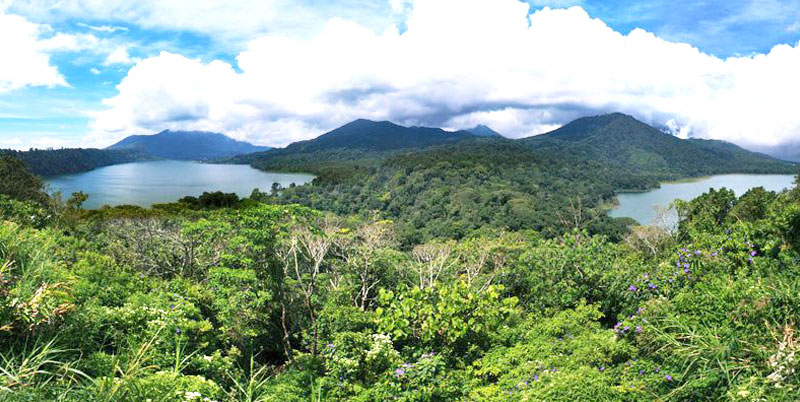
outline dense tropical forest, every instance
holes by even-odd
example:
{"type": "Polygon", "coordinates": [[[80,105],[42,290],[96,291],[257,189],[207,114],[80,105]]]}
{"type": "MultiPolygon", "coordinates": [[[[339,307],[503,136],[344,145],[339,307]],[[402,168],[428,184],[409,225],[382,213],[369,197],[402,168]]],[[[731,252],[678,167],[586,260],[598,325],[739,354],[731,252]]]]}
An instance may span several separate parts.
{"type": "Polygon", "coordinates": [[[313,185],[282,189],[260,200],[271,203],[297,204],[342,215],[356,214],[394,220],[396,232],[401,245],[408,246],[438,238],[462,239],[482,229],[534,230],[549,238],[582,226],[590,234],[606,235],[613,241],[621,241],[631,222],[627,219],[610,219],[605,212],[620,191],[641,191],[657,187],[660,181],[725,173],[795,173],[796,165],[718,141],[678,139],[622,113],[580,118],[551,133],[519,140],[477,137],[465,132],[448,133],[417,127],[406,128],[386,122],[356,121],[313,140],[293,144],[285,148],[236,157],[228,161],[249,164],[262,170],[308,172],[318,175],[313,185]]]}
{"type": "Polygon", "coordinates": [[[23,161],[31,171],[40,176],[53,176],[87,171],[97,168],[111,165],[149,159],[149,157],[137,151],[131,150],[116,150],[72,148],[52,150],[32,149],[26,151],[0,150],[0,157],[9,155],[23,161]]]}
{"type": "Polygon", "coordinates": [[[393,152],[364,163],[359,159],[321,169],[315,185],[261,192],[243,200],[233,194],[209,193],[146,209],[129,206],[83,211],[86,194],[77,193],[63,199],[45,194],[42,180],[11,156],[0,161],[0,401],[305,401],[309,400],[398,401],[510,401],[795,400],[800,386],[800,337],[795,328],[800,317],[800,188],[775,193],[756,188],[738,198],[728,190],[712,191],[692,201],[677,203],[680,223],[675,232],[608,219],[600,207],[618,188],[647,188],[662,174],[628,175],[625,167],[589,161],[579,155],[552,155],[511,141],[485,139],[411,153],[393,152]],[[492,142],[493,153],[485,153],[484,141],[492,142]]]}

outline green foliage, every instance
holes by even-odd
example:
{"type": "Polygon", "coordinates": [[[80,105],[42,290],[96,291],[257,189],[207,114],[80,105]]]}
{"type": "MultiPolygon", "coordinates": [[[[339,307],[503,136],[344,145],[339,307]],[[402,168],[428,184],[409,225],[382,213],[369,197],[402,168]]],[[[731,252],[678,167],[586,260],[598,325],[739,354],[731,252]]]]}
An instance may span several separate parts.
{"type": "Polygon", "coordinates": [[[379,331],[389,334],[401,345],[423,350],[436,350],[461,356],[470,354],[489,345],[493,334],[509,321],[513,321],[516,313],[517,298],[505,298],[501,297],[503,285],[491,285],[481,292],[477,292],[465,282],[460,281],[449,285],[432,286],[421,289],[416,287],[395,292],[386,290],[379,294],[379,306],[376,310],[379,331]]]}
{"type": "Polygon", "coordinates": [[[34,174],[46,177],[88,171],[96,168],[115,164],[126,163],[146,159],[146,156],[136,151],[125,150],[87,149],[69,149],[47,150],[32,149],[27,151],[0,150],[0,155],[10,155],[23,161],[34,174]]]}
{"type": "Polygon", "coordinates": [[[386,122],[357,121],[310,141],[299,142],[282,149],[236,157],[233,162],[250,164],[258,169],[315,173],[313,185],[286,189],[272,194],[268,201],[302,205],[343,215],[357,214],[370,218],[377,213],[379,218],[396,220],[401,243],[408,247],[440,237],[462,239],[483,228],[510,230],[533,229],[553,238],[577,228],[618,241],[626,236],[630,222],[609,218],[604,211],[620,190],[644,190],[659,186],[658,181],[723,173],[789,173],[797,169],[793,164],[743,150],[734,145],[717,141],[682,140],[620,113],[579,119],[551,133],[514,141],[501,138],[479,138],[459,132],[447,136],[434,129],[400,127],[386,122]]]}
{"type": "Polygon", "coordinates": [[[42,204],[48,199],[44,189],[43,179],[29,172],[24,163],[19,159],[9,155],[0,157],[0,177],[4,178],[0,182],[0,196],[6,196],[13,200],[22,201],[30,201],[42,204]]]}
{"type": "MultiPolygon", "coordinates": [[[[271,205],[248,199],[232,208],[196,208],[180,202],[149,209],[125,207],[83,212],[78,198],[54,218],[37,217],[38,204],[1,197],[0,252],[0,399],[15,401],[59,400],[70,401],[308,401],[419,401],[464,400],[511,401],[794,400],[800,389],[797,324],[800,320],[800,204],[796,189],[776,194],[757,188],[736,199],[728,190],[713,191],[681,205],[680,231],[675,236],[638,227],[620,243],[578,225],[604,221],[599,215],[562,226],[559,231],[503,230],[505,224],[465,229],[463,238],[410,243],[407,223],[382,220],[380,214],[340,218],[295,205],[271,205]]],[[[391,159],[402,170],[410,160],[417,167],[387,179],[394,184],[376,200],[391,205],[395,190],[458,194],[459,190],[426,185],[440,179],[432,172],[462,172],[468,177],[504,175],[487,170],[478,153],[468,153],[454,165],[418,154],[391,159]]],[[[293,188],[276,195],[256,194],[262,202],[302,192],[293,188]]],[[[600,186],[571,177],[561,187],[600,186]]],[[[429,151],[444,154],[461,153],[466,149],[429,151]]],[[[584,207],[566,202],[573,214],[584,207]]],[[[504,168],[518,164],[509,154],[504,168]]]]}

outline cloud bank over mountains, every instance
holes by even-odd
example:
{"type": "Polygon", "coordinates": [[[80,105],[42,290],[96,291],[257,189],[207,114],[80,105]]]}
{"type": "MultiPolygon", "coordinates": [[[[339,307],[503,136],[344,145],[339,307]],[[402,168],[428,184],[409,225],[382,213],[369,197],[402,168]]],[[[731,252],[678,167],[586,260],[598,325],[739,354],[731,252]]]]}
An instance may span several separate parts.
{"type": "MultiPolygon", "coordinates": [[[[462,128],[485,124],[509,136],[520,137],[543,133],[582,115],[621,111],[682,136],[728,140],[743,146],[763,149],[793,142],[800,136],[800,115],[796,111],[800,89],[800,43],[774,46],[768,53],[722,59],[705,53],[688,44],[671,42],[640,29],[621,34],[577,6],[566,9],[543,8],[530,14],[530,4],[514,0],[391,0],[392,15],[381,29],[358,22],[359,18],[332,18],[310,37],[274,32],[247,41],[233,61],[195,59],[169,50],[143,59],[130,59],[121,47],[108,61],[135,63],[116,87],[118,94],[103,100],[103,107],[93,113],[87,143],[104,146],[131,134],[174,129],[216,131],[259,144],[277,146],[312,137],[357,118],[394,121],[403,124],[462,128]]],[[[39,60],[40,73],[8,81],[0,70],[0,91],[26,85],[66,85],[61,75],[45,61],[39,60]]],[[[42,55],[35,45],[27,57],[33,60],[42,55]]],[[[253,32],[258,32],[258,22],[249,21],[253,32]]],[[[195,20],[196,29],[212,29],[195,20]]]]}

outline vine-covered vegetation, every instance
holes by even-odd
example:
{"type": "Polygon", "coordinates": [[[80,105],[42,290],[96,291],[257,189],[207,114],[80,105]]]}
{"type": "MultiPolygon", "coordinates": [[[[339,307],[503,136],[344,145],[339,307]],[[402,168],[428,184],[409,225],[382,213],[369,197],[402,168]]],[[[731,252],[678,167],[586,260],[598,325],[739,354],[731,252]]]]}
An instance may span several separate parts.
{"type": "MultiPolygon", "coordinates": [[[[800,335],[795,331],[800,315],[800,189],[776,193],[755,189],[738,198],[726,190],[712,192],[677,206],[681,221],[675,234],[651,227],[635,227],[616,241],[590,231],[596,221],[576,218],[577,209],[566,208],[559,230],[515,230],[507,224],[490,224],[503,216],[490,211],[485,229],[469,227],[455,240],[430,229],[370,217],[326,214],[303,206],[262,203],[272,197],[258,192],[244,200],[214,193],[148,209],[123,207],[84,211],[80,192],[63,203],[43,196],[39,182],[17,164],[6,161],[0,205],[0,399],[14,401],[60,400],[65,401],[385,401],[513,401],[794,400],[800,389],[800,335]]],[[[396,172],[382,179],[397,191],[386,196],[384,208],[406,192],[476,202],[450,216],[472,213],[483,216],[482,206],[493,199],[521,197],[475,178],[482,157],[501,167],[482,173],[493,180],[528,185],[537,203],[566,187],[586,187],[586,194],[605,191],[613,177],[592,183],[588,176],[606,177],[599,166],[589,166],[586,178],[549,159],[536,165],[542,171],[524,172],[509,153],[496,156],[471,153],[444,163],[433,154],[401,157],[386,164],[396,172]],[[527,177],[558,177],[562,183],[522,179],[527,177]],[[408,164],[422,167],[403,175],[408,164]]],[[[284,198],[302,193],[283,190],[284,198]]],[[[417,211],[438,207],[432,202],[417,211]]],[[[436,220],[436,213],[418,219],[436,220]]]]}

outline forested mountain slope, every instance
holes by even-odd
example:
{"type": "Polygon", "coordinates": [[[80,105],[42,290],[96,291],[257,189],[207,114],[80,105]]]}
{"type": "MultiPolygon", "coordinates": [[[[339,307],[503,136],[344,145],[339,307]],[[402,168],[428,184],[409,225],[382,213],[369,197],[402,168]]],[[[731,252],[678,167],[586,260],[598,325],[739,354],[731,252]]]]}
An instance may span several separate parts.
{"type": "Polygon", "coordinates": [[[321,173],[332,168],[374,166],[388,156],[399,152],[445,144],[454,144],[461,141],[486,136],[485,131],[477,134],[467,131],[449,132],[438,128],[418,127],[405,127],[386,121],[375,121],[359,119],[310,140],[293,143],[284,148],[230,158],[224,161],[230,163],[246,163],[264,170],[282,170],[321,173]]]}
{"type": "Polygon", "coordinates": [[[26,151],[0,150],[0,155],[11,155],[23,161],[35,174],[46,177],[57,175],[82,172],[109,165],[132,162],[149,158],[144,154],[135,150],[112,150],[78,148],[74,149],[39,150],[37,149],[26,151]]]}
{"type": "Polygon", "coordinates": [[[663,178],[673,178],[728,173],[794,173],[795,165],[765,155],[748,151],[727,142],[695,139],[685,140],[663,132],[624,114],[615,113],[606,115],[580,118],[552,132],[523,139],[522,142],[547,152],[564,153],[595,161],[637,170],[645,174],[663,178]]]}
{"type": "Polygon", "coordinates": [[[133,150],[155,158],[182,160],[209,160],[262,151],[270,149],[269,147],[256,146],[246,142],[235,140],[222,134],[205,132],[189,131],[174,131],[166,130],[157,134],[151,135],[138,135],[130,136],[107,148],[111,150],[133,150]]]}
{"type": "Polygon", "coordinates": [[[718,141],[684,140],[662,132],[628,116],[619,113],[579,119],[551,133],[520,140],[468,136],[455,141],[419,148],[380,150],[373,145],[380,139],[393,136],[401,127],[389,124],[361,121],[331,132],[315,140],[291,145],[284,149],[243,156],[235,159],[265,170],[310,171],[318,176],[313,185],[287,189],[274,197],[277,202],[296,203],[341,214],[376,213],[383,217],[396,220],[404,241],[411,243],[435,237],[459,238],[479,228],[534,229],[553,235],[559,234],[555,228],[581,226],[619,239],[626,222],[607,218],[604,207],[622,190],[644,190],[658,186],[658,181],[685,177],[723,173],[792,173],[797,170],[793,164],[744,150],[734,145],[718,141]],[[368,131],[353,130],[364,125],[369,126],[367,147],[351,140],[368,131]]]}

